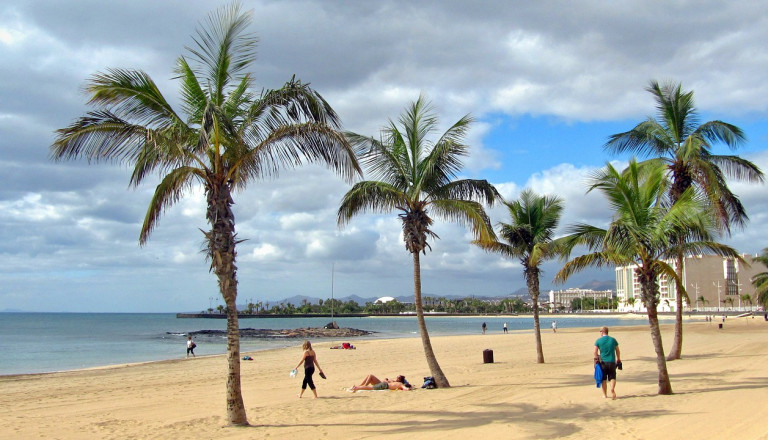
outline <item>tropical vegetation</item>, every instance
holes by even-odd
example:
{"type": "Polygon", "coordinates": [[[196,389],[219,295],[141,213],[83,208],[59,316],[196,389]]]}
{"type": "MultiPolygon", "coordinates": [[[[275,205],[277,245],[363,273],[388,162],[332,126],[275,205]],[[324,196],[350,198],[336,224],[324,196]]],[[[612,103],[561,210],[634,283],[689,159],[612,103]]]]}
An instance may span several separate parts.
{"type": "Polygon", "coordinates": [[[641,286],[641,298],[647,310],[652,342],[655,350],[658,373],[658,394],[673,394],[666,363],[659,324],[657,307],[660,301],[658,278],[665,275],[669,279],[677,279],[678,275],[668,261],[676,256],[680,245],[676,237],[684,237],[685,252],[698,252],[706,250],[722,256],[738,257],[735,250],[711,240],[718,230],[705,205],[693,187],[680,194],[674,204],[670,201],[669,182],[665,174],[666,170],[657,162],[642,165],[632,160],[626,170],[618,171],[610,164],[592,176],[589,191],[598,190],[605,196],[614,213],[607,229],[585,224],[577,224],[569,227],[569,235],[559,239],[567,255],[577,245],[586,246],[589,253],[574,258],[566,263],[556,276],[556,281],[563,282],[576,272],[591,266],[597,267],[635,265],[635,273],[641,286]]]}
{"type": "MultiPolygon", "coordinates": [[[[366,302],[362,305],[353,300],[326,299],[315,302],[303,298],[299,304],[295,304],[285,301],[271,302],[248,302],[239,314],[264,315],[295,315],[366,314],[370,315],[387,314],[416,313],[416,305],[411,302],[401,302],[395,299],[387,302],[366,302]]],[[[519,296],[500,298],[482,298],[473,297],[453,298],[439,297],[424,295],[422,299],[422,308],[425,313],[440,313],[456,315],[496,315],[528,313],[532,313],[532,306],[519,296]]],[[[615,301],[609,302],[603,298],[599,298],[596,303],[592,298],[583,298],[584,310],[606,310],[617,307],[615,301]]],[[[200,312],[201,314],[226,313],[226,306],[220,305],[215,308],[211,307],[200,312]]],[[[566,311],[565,307],[560,311],[566,311]]],[[[574,307],[574,311],[579,309],[574,307]]]]}
{"type": "Polygon", "coordinates": [[[131,186],[138,186],[156,172],[160,177],[140,231],[139,244],[144,245],[164,212],[195,187],[203,187],[206,199],[208,230],[204,232],[204,252],[217,279],[227,314],[227,356],[226,405],[229,424],[248,425],[240,384],[239,329],[237,307],[236,245],[241,241],[235,234],[234,192],[245,189],[251,181],[277,176],[282,168],[293,168],[306,163],[323,163],[349,181],[361,172],[353,150],[339,130],[339,118],[322,96],[294,77],[277,89],[253,90],[254,77],[245,71],[254,61],[257,38],[246,30],[252,21],[251,13],[242,13],[238,4],[214,11],[198,28],[188,55],[177,58],[176,71],[180,86],[180,112],[173,108],[151,77],[141,70],[111,69],[93,75],[84,86],[94,110],[59,131],[50,152],[54,160],[85,158],[90,162],[117,162],[132,165],[131,186]]]}
{"type": "Polygon", "coordinates": [[[438,387],[449,387],[450,383],[440,367],[433,350],[424,318],[422,296],[420,254],[431,248],[427,240],[439,237],[431,228],[435,217],[467,225],[478,240],[489,241],[493,238],[493,231],[482,203],[492,204],[500,195],[487,180],[455,179],[463,167],[462,158],[468,155],[470,146],[464,143],[464,138],[473,120],[468,114],[457,121],[435,140],[430,140],[429,136],[438,130],[438,120],[425,96],[421,96],[399,116],[399,125],[392,120],[383,130],[379,139],[348,132],[347,137],[356,148],[368,175],[373,179],[356,183],[344,196],[338,211],[338,224],[345,225],[356,215],[369,211],[383,213],[399,211],[406,251],[412,255],[413,265],[414,300],[419,328],[427,363],[438,387]]]}
{"type": "MultiPolygon", "coordinates": [[[[722,144],[733,150],[744,144],[746,139],[741,129],[731,124],[717,120],[700,123],[698,113],[694,105],[694,91],[683,91],[681,84],[669,83],[662,85],[652,80],[646,90],[654,96],[658,113],[656,118],[650,118],[636,125],[632,130],[611,136],[604,148],[614,152],[631,152],[660,161],[666,166],[668,175],[672,182],[668,190],[671,203],[675,203],[688,188],[694,187],[702,196],[720,230],[729,233],[732,225],[741,226],[749,219],[740,200],[728,187],[726,178],[754,182],[763,182],[763,174],[755,164],[738,156],[713,154],[715,144],[722,144]]],[[[675,338],[667,360],[680,359],[682,352],[683,330],[683,298],[691,303],[684,286],[677,283],[675,338]]],[[[676,256],[676,270],[681,281],[685,254],[682,241],[685,237],[677,237],[679,246],[676,256]]]]}
{"type": "Polygon", "coordinates": [[[555,230],[559,223],[563,208],[563,202],[559,197],[538,195],[526,188],[520,195],[518,200],[511,202],[504,202],[510,218],[510,223],[499,223],[499,236],[501,240],[486,241],[476,240],[476,244],[487,251],[498,253],[507,258],[518,258],[523,268],[523,274],[525,278],[528,291],[533,303],[534,330],[537,350],[537,363],[544,363],[539,316],[539,303],[541,266],[545,261],[559,256],[559,249],[553,244],[555,230]]]}

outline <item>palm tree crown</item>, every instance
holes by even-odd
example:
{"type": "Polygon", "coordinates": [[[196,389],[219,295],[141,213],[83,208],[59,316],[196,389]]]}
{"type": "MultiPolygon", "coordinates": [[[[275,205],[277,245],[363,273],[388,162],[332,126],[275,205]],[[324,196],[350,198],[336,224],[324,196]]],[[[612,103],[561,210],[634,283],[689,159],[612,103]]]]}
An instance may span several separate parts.
{"type": "Polygon", "coordinates": [[[250,181],[276,175],[281,168],[298,166],[306,162],[324,163],[348,180],[361,171],[352,148],[340,132],[337,115],[326,101],[307,84],[293,78],[279,89],[252,92],[253,78],[245,70],[255,59],[256,36],[246,32],[251,22],[251,13],[241,13],[239,4],[214,11],[199,28],[188,57],[179,57],[176,66],[177,78],[180,82],[181,114],[172,108],[153,80],[141,70],[113,69],[92,75],[85,88],[95,109],[58,132],[50,153],[55,160],[85,158],[91,161],[115,161],[133,165],[130,185],[137,186],[156,171],[161,177],[147,211],[139,237],[140,244],[144,245],[163,212],[183,197],[184,193],[198,183],[206,193],[208,231],[204,231],[206,253],[226,304],[227,316],[229,375],[227,381],[227,410],[230,424],[248,424],[240,388],[239,341],[236,301],[237,295],[235,218],[232,210],[234,189],[244,189],[250,181]]]}
{"type": "Polygon", "coordinates": [[[351,143],[357,147],[362,162],[373,179],[356,183],[344,196],[338,212],[338,224],[343,225],[356,215],[365,212],[383,212],[398,211],[402,224],[405,247],[413,255],[414,271],[414,293],[417,316],[427,361],[439,388],[450,386],[434,356],[424,320],[421,300],[420,255],[429,247],[428,238],[439,238],[431,229],[434,216],[469,226],[478,239],[488,240],[494,235],[482,203],[492,203],[499,196],[495,188],[485,180],[454,179],[463,166],[461,158],[468,154],[469,146],[462,141],[473,119],[465,115],[433,142],[427,138],[437,130],[438,120],[424,97],[420,96],[399,118],[400,127],[392,120],[382,132],[380,140],[352,133],[346,134],[351,143]]]}
{"type": "Polygon", "coordinates": [[[712,153],[714,144],[721,143],[732,149],[736,149],[745,143],[746,137],[741,129],[731,124],[717,120],[699,124],[698,113],[694,106],[693,91],[683,92],[681,84],[668,83],[662,86],[656,81],[652,81],[646,90],[653,94],[657,104],[658,119],[649,118],[629,131],[611,136],[604,148],[617,153],[628,152],[637,153],[642,156],[658,157],[665,163],[673,181],[670,191],[672,202],[676,201],[688,187],[694,186],[704,194],[714,213],[719,226],[728,232],[732,224],[742,226],[748,218],[743,206],[738,198],[727,186],[726,177],[753,182],[763,182],[763,175],[759,168],[751,162],[734,155],[717,155],[712,153]]]}

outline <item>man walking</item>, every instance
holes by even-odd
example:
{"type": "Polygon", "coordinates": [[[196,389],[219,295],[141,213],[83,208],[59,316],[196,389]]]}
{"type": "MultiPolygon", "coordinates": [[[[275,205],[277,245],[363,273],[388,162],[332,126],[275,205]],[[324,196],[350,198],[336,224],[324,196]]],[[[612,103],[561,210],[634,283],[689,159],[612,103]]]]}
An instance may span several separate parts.
{"type": "Polygon", "coordinates": [[[608,382],[610,382],[611,399],[616,400],[615,386],[616,380],[616,372],[617,366],[621,366],[620,350],[618,342],[615,338],[608,336],[609,331],[607,327],[603,326],[600,330],[601,337],[596,340],[594,351],[594,359],[601,362],[603,375],[602,390],[605,399],[607,398],[608,382]]]}

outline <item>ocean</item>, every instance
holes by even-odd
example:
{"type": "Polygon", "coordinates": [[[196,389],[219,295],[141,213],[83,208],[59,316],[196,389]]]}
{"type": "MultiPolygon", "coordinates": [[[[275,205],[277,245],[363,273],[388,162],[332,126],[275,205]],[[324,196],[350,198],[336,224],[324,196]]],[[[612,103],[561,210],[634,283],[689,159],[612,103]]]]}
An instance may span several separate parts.
{"type": "MultiPolygon", "coordinates": [[[[117,313],[0,313],[0,375],[54,372],[120,364],[172,359],[186,356],[186,333],[203,330],[226,330],[226,319],[177,319],[175,314],[117,313]]],[[[510,318],[492,316],[462,317],[427,316],[427,325],[430,336],[479,334],[482,322],[487,322],[489,333],[502,332],[503,323],[507,322],[510,331],[534,329],[532,316],[510,318]]],[[[418,326],[415,316],[395,317],[334,318],[340,327],[348,327],[377,332],[367,338],[385,338],[418,337],[418,326]]],[[[623,319],[613,316],[570,316],[566,319],[557,319],[557,315],[546,315],[540,319],[542,331],[548,331],[553,320],[558,321],[558,328],[614,326],[623,325],[649,325],[645,319],[623,319]]],[[[252,318],[240,320],[240,328],[283,329],[321,327],[330,322],[330,317],[318,318],[252,318]]],[[[302,340],[280,338],[241,339],[241,352],[299,346],[302,340]]],[[[197,355],[222,354],[226,352],[225,336],[195,336],[197,355]]],[[[662,322],[674,322],[671,318],[662,322]]]]}

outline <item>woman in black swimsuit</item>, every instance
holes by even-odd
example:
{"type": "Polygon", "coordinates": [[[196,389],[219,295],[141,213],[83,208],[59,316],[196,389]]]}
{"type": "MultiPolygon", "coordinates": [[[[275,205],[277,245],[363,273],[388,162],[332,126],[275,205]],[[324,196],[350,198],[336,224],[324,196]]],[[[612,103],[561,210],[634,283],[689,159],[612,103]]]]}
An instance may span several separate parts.
{"type": "Polygon", "coordinates": [[[316,399],[317,397],[316,389],[312,377],[315,371],[315,364],[322,376],[323,372],[318,362],[316,354],[311,345],[310,341],[304,341],[302,347],[304,352],[296,368],[297,370],[303,362],[305,374],[302,384],[302,388],[298,397],[301,399],[308,385],[312,391],[316,399]]]}

